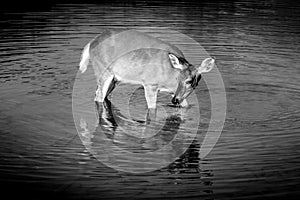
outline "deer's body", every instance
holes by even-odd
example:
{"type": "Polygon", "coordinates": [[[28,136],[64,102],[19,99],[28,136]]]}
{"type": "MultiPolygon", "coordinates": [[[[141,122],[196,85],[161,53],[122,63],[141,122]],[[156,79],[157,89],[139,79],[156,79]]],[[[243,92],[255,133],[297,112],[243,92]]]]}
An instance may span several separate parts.
{"type": "MultiPolygon", "coordinates": [[[[95,101],[99,102],[103,102],[107,96],[114,88],[118,82],[136,84],[140,84],[144,86],[148,108],[156,108],[157,91],[168,91],[174,95],[174,98],[178,96],[181,91],[179,91],[180,82],[184,79],[191,79],[199,81],[201,76],[197,69],[186,61],[182,52],[175,46],[140,32],[131,30],[129,31],[118,31],[110,30],[104,32],[96,37],[85,46],[80,64],[80,69],[82,73],[85,71],[90,60],[93,66],[97,81],[98,87],[96,93],[95,101]]],[[[182,94],[180,98],[173,102],[177,104],[179,103],[183,106],[187,105],[185,98],[187,95],[182,94]]]]}

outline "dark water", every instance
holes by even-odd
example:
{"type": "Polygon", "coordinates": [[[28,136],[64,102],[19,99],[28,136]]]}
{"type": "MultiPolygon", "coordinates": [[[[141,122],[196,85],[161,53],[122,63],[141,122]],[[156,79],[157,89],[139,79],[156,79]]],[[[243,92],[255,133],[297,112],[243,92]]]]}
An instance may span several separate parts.
{"type": "MultiPolygon", "coordinates": [[[[300,166],[299,155],[300,151],[299,120],[300,114],[299,81],[300,25],[299,6],[295,2],[267,1],[250,2],[242,1],[210,3],[176,2],[166,4],[158,1],[150,3],[132,1],[128,3],[83,4],[79,5],[62,4],[48,5],[40,11],[36,9],[12,9],[1,14],[0,53],[1,57],[0,78],[0,119],[1,187],[5,194],[34,198],[56,198],[61,197],[74,199],[117,198],[178,198],[217,199],[296,198],[299,190],[300,166]],[[82,143],[77,133],[73,119],[72,108],[72,93],[82,49],[93,37],[107,28],[129,28],[150,29],[154,27],[173,29],[189,36],[201,44],[209,54],[216,57],[219,71],[222,75],[227,95],[227,114],[224,129],[216,145],[207,157],[199,159],[200,138],[196,138],[186,152],[178,159],[162,169],[142,174],[134,174],[119,172],[102,164],[82,143]]],[[[200,134],[207,129],[210,116],[210,97],[203,79],[196,91],[199,101],[201,119],[198,127],[190,127],[200,134]]],[[[144,109],[145,103],[142,89],[138,89],[131,100],[135,106],[130,111],[133,116],[135,111],[144,109]]],[[[115,92],[114,110],[122,110],[122,102],[115,92]]],[[[170,118],[170,126],[165,130],[172,130],[179,119],[170,118]]],[[[138,142],[128,140],[130,147],[138,142]]],[[[162,101],[168,97],[161,95],[162,101]]],[[[138,113],[136,118],[142,117],[138,113]]]]}

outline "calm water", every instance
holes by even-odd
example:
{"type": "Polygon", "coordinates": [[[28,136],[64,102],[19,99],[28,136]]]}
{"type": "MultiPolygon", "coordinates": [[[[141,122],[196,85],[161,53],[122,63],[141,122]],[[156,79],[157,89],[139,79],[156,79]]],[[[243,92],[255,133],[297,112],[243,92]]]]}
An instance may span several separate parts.
{"type": "MultiPolygon", "coordinates": [[[[0,103],[0,147],[1,151],[0,170],[1,186],[6,193],[12,196],[21,195],[32,198],[63,197],[72,199],[119,198],[174,198],[221,199],[292,198],[299,194],[300,159],[300,97],[299,71],[300,57],[300,15],[298,11],[300,7],[293,2],[261,1],[257,3],[243,1],[196,4],[192,2],[165,4],[161,5],[158,1],[150,4],[143,3],[111,4],[95,5],[91,4],[79,5],[59,4],[47,7],[40,11],[27,12],[23,11],[7,12],[1,15],[0,52],[0,103]],[[72,111],[72,93],[82,49],[87,42],[107,28],[127,28],[150,29],[153,27],[169,28],[187,35],[201,44],[209,54],[216,57],[218,68],[222,75],[227,95],[227,116],[222,134],[213,150],[203,159],[198,159],[201,137],[197,137],[185,153],[178,159],[162,169],[142,174],[134,174],[119,172],[100,163],[91,152],[80,140],[75,127],[72,111]]],[[[188,116],[184,123],[175,117],[170,117],[164,130],[172,135],[176,131],[197,130],[200,135],[207,129],[210,117],[210,97],[205,83],[202,79],[196,91],[200,104],[201,121],[197,126],[188,116]]],[[[129,110],[136,119],[144,118],[145,104],[142,87],[134,93],[131,99],[133,107],[129,110]]],[[[137,141],[116,133],[117,140],[122,141],[121,146],[133,149],[146,148],[137,141]]],[[[117,113],[122,113],[121,95],[116,91],[113,96],[112,110],[117,113]]],[[[170,138],[166,134],[157,139],[160,143],[147,143],[147,148],[157,148],[170,138]]],[[[160,100],[167,103],[170,97],[161,95],[160,100]]],[[[110,125],[106,132],[116,131],[110,125]]],[[[187,114],[193,116],[194,109],[190,109],[187,114]]]]}

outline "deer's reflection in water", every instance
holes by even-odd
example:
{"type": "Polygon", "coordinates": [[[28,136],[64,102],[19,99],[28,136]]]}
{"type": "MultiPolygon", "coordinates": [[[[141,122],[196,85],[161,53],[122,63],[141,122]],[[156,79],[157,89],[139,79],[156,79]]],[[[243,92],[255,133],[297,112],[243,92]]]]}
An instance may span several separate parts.
{"type": "Polygon", "coordinates": [[[103,104],[96,103],[96,107],[98,112],[99,119],[99,123],[96,132],[102,133],[115,144],[119,146],[128,150],[133,150],[154,151],[166,145],[172,141],[178,132],[181,123],[184,122],[184,113],[183,109],[177,109],[175,112],[166,114],[164,119],[160,118],[157,115],[156,109],[154,110],[148,110],[145,115],[144,120],[138,119],[131,119],[131,117],[123,115],[120,110],[116,107],[109,100],[105,100],[103,104]]]}
{"type": "Polygon", "coordinates": [[[80,120],[80,127],[82,131],[79,132],[80,137],[87,150],[96,158],[103,163],[118,170],[136,173],[148,172],[166,167],[180,157],[188,148],[194,139],[196,133],[192,127],[190,122],[185,118],[185,114],[191,110],[184,108],[175,108],[167,107],[163,115],[161,111],[149,110],[142,119],[135,119],[136,117],[132,117],[112,104],[108,99],[102,104],[96,104],[98,119],[93,129],[87,128],[92,126],[82,118],[80,120]]]}

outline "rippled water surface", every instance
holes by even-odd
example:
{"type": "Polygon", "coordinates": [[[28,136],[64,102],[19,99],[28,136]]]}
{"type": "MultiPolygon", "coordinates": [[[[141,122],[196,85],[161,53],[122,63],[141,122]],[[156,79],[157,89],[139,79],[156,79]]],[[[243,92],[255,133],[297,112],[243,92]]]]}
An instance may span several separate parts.
{"type": "MultiPolygon", "coordinates": [[[[300,86],[299,82],[300,24],[299,7],[295,2],[267,1],[256,2],[236,1],[230,3],[220,2],[216,3],[174,2],[170,5],[157,1],[150,3],[142,2],[94,4],[59,4],[47,5],[43,10],[35,9],[28,11],[24,9],[5,11],[1,15],[0,23],[2,30],[0,34],[0,134],[0,178],[3,191],[11,196],[22,195],[29,198],[62,197],[73,199],[118,198],[170,198],[219,199],[292,198],[299,194],[300,163],[300,122],[300,86]],[[191,107],[185,114],[183,120],[181,111],[167,105],[171,98],[164,92],[159,97],[160,105],[165,108],[167,115],[163,113],[158,114],[161,118],[157,125],[162,128],[161,134],[147,142],[135,139],[134,135],[129,136],[122,134],[122,129],[111,121],[95,121],[95,135],[78,134],[76,128],[87,128],[89,124],[72,114],[72,97],[73,87],[85,87],[75,83],[81,53],[85,44],[107,28],[123,28],[149,30],[172,43],[190,51],[189,60],[197,60],[190,44],[178,40],[170,41],[166,29],[178,31],[192,38],[203,46],[210,55],[216,57],[218,69],[223,77],[227,99],[227,114],[223,131],[214,149],[204,159],[199,159],[199,149],[211,118],[210,97],[205,81],[201,81],[195,92],[197,101],[190,97],[191,107]],[[101,163],[99,159],[107,159],[108,152],[101,154],[95,153],[95,149],[99,149],[108,144],[113,144],[131,151],[149,151],[158,149],[167,144],[177,132],[189,135],[195,131],[198,137],[189,137],[188,149],[179,159],[169,160],[168,156],[156,156],[157,163],[165,163],[163,168],[145,173],[135,174],[120,172],[101,163]],[[199,122],[194,120],[200,116],[199,122]]],[[[143,89],[138,87],[130,98],[129,112],[134,121],[128,120],[125,105],[123,101],[127,85],[122,83],[111,96],[112,105],[108,105],[117,121],[136,131],[144,129],[143,121],[146,113],[146,103],[143,89]]],[[[98,119],[105,114],[108,120],[109,112],[100,108],[96,113],[81,113],[85,118],[98,119]]],[[[97,110],[95,105],[82,101],[73,103],[83,106],[91,106],[87,110],[97,110]]],[[[168,151],[168,155],[176,153],[179,149],[180,139],[168,151]]],[[[126,165],[127,157],[121,154],[116,156],[124,161],[119,166],[126,165]]],[[[83,89],[82,94],[89,96],[92,103],[92,94],[83,89]]],[[[88,73],[93,73],[91,67],[88,73]]],[[[136,165],[137,172],[140,165],[136,165]]]]}

